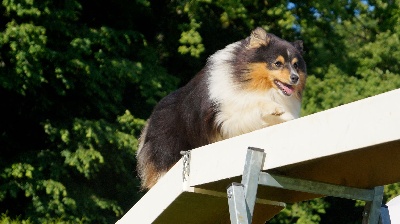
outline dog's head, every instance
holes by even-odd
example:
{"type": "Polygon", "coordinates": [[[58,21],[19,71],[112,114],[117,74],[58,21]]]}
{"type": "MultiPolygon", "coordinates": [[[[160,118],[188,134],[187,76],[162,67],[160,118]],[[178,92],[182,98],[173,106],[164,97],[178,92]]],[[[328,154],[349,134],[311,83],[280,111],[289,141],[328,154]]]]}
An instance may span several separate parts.
{"type": "Polygon", "coordinates": [[[267,33],[263,28],[257,28],[252,31],[251,35],[243,41],[245,48],[243,55],[247,60],[245,71],[241,78],[247,83],[246,87],[255,91],[265,91],[273,88],[285,96],[293,96],[301,99],[302,94],[305,84],[307,74],[306,73],[306,64],[302,56],[303,52],[303,46],[302,41],[296,41],[291,43],[279,38],[272,34],[267,33]]]}

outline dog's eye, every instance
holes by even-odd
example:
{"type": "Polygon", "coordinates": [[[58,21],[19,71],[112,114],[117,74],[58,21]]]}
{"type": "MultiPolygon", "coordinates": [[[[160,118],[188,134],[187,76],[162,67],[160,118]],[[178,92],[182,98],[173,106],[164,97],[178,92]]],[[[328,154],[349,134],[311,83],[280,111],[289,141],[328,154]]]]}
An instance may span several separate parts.
{"type": "Polygon", "coordinates": [[[279,61],[275,61],[277,62],[274,62],[274,65],[279,68],[283,66],[283,63],[279,61]]]}
{"type": "Polygon", "coordinates": [[[293,64],[293,66],[297,71],[298,67],[299,67],[297,62],[293,64]]]}

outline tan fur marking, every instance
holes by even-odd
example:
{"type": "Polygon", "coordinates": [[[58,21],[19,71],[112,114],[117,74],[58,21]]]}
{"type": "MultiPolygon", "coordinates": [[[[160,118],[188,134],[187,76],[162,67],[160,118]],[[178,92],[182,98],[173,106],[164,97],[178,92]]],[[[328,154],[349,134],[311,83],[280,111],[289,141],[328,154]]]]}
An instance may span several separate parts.
{"type": "Polygon", "coordinates": [[[301,100],[302,99],[302,95],[306,82],[306,76],[303,72],[299,72],[299,76],[300,78],[299,82],[295,87],[295,94],[296,92],[295,96],[299,99],[301,100]]]}
{"type": "Polygon", "coordinates": [[[270,39],[267,34],[267,32],[263,29],[259,27],[258,27],[251,33],[248,45],[246,46],[249,48],[257,48],[264,45],[265,46],[267,46],[269,43],[270,39]]]}
{"type": "Polygon", "coordinates": [[[251,80],[249,84],[248,88],[252,90],[264,90],[272,88],[273,84],[273,79],[271,79],[273,71],[268,70],[265,63],[254,63],[249,65],[250,72],[248,75],[251,80]]]}
{"type": "MultiPolygon", "coordinates": [[[[299,99],[303,98],[302,97],[302,93],[304,89],[305,86],[306,76],[304,73],[300,72],[298,73],[300,74],[298,74],[300,78],[299,82],[295,87],[295,93],[296,93],[295,97],[297,97],[299,99]]],[[[291,64],[292,62],[292,65],[298,62],[298,58],[293,58],[291,64]]]]}
{"type": "Polygon", "coordinates": [[[285,60],[283,56],[282,57],[281,55],[277,57],[276,61],[278,61],[282,63],[283,64],[285,64],[285,60]]]}
{"type": "MultiPolygon", "coordinates": [[[[248,85],[248,89],[255,91],[265,91],[269,89],[274,88],[278,89],[274,83],[272,82],[276,79],[280,81],[285,83],[289,83],[290,77],[290,73],[288,69],[274,70],[269,70],[267,67],[266,63],[253,63],[249,65],[249,67],[250,71],[248,75],[249,75],[249,79],[251,80],[248,85]]],[[[283,56],[281,60],[280,56],[277,60],[281,61],[283,58],[283,56]]]]}
{"type": "Polygon", "coordinates": [[[152,163],[147,163],[143,168],[142,166],[144,176],[141,177],[142,181],[142,189],[149,189],[153,187],[164,173],[159,173],[161,172],[157,171],[152,163]]]}
{"type": "Polygon", "coordinates": [[[277,74],[276,79],[277,79],[282,82],[286,83],[290,83],[290,70],[286,68],[284,70],[283,68],[281,72],[277,74]]]}

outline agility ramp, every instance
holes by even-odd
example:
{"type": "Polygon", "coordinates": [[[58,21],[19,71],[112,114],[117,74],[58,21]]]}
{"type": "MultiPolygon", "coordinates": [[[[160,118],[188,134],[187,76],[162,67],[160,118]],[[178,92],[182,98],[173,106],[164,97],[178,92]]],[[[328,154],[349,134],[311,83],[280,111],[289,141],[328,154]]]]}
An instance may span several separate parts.
{"type": "Polygon", "coordinates": [[[117,222],[118,224],[133,223],[186,223],[230,223],[233,218],[232,223],[264,223],[282,210],[286,203],[292,203],[330,195],[340,197],[365,200],[367,203],[363,223],[378,223],[380,205],[382,198],[382,185],[400,182],[400,89],[399,89],[280,124],[195,149],[186,155],[149,191],[117,222]]]}

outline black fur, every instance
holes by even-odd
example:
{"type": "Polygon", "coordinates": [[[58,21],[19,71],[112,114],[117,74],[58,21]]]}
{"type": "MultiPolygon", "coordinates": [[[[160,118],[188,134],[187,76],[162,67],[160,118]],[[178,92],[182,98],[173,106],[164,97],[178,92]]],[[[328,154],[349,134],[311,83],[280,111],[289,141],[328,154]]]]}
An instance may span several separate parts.
{"type": "Polygon", "coordinates": [[[207,95],[207,84],[204,80],[207,72],[204,68],[185,86],[173,92],[164,98],[156,105],[148,123],[147,132],[143,140],[143,146],[138,156],[147,156],[149,161],[157,165],[157,171],[166,171],[176,163],[181,158],[180,151],[185,151],[211,143],[211,134],[215,132],[214,121],[215,115],[218,111],[216,106],[210,100],[207,95]]]}
{"type": "MultiPolygon", "coordinates": [[[[139,175],[142,179],[143,188],[150,188],[158,179],[159,175],[168,171],[181,157],[180,152],[189,150],[212,143],[221,138],[218,125],[216,125],[215,120],[219,112],[219,107],[218,102],[214,102],[210,99],[209,94],[208,77],[213,68],[213,61],[209,60],[204,68],[185,86],[173,92],[161,100],[155,107],[141,136],[139,151],[137,156],[138,160],[138,171],[139,175]]],[[[302,59],[301,55],[302,51],[302,42],[289,43],[271,34],[259,33],[255,32],[258,28],[252,34],[252,36],[241,41],[235,48],[231,58],[223,62],[230,65],[233,74],[220,74],[227,75],[237,83],[241,83],[249,81],[247,76],[249,63],[265,62],[272,64],[278,55],[287,55],[287,49],[294,49],[291,51],[300,56],[299,67],[305,71],[305,63],[302,59]],[[259,36],[253,36],[255,34],[262,34],[259,36]]]]}

